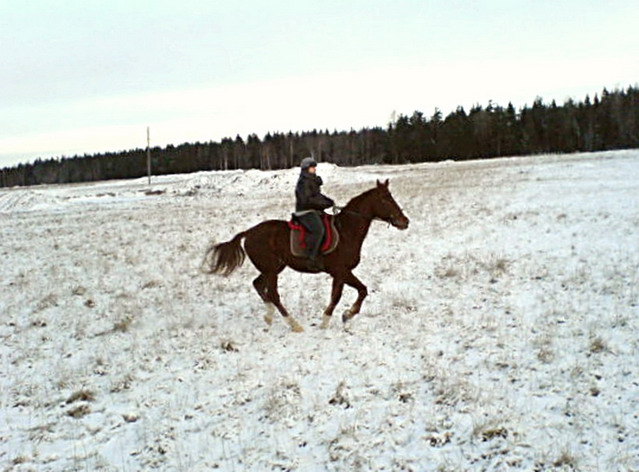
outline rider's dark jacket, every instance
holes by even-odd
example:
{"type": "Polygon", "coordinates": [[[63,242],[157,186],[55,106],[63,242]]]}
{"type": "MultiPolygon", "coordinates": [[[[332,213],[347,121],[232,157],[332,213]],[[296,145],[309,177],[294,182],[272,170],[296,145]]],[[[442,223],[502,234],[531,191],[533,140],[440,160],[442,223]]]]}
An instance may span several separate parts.
{"type": "Polygon", "coordinates": [[[320,192],[320,189],[323,183],[322,178],[315,174],[312,174],[304,169],[301,173],[297,183],[295,192],[296,196],[296,211],[317,210],[322,211],[334,205],[334,201],[320,192]]]}

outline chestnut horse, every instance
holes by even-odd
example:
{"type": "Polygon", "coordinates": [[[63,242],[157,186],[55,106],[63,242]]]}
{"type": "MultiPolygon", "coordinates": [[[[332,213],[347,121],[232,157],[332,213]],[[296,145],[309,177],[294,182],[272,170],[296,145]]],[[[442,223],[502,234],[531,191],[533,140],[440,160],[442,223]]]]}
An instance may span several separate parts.
{"type": "MultiPolygon", "coordinates": [[[[295,333],[304,330],[282,305],[278,291],[278,274],[288,266],[297,271],[316,273],[320,271],[307,269],[307,259],[293,256],[290,249],[289,228],[287,222],[279,220],[270,220],[261,223],[248,230],[238,234],[230,241],[210,246],[206,253],[204,264],[208,273],[218,273],[227,276],[242,264],[247,254],[260,274],[253,282],[255,289],[267,307],[267,314],[263,317],[269,326],[273,320],[274,307],[276,307],[295,333]],[[240,243],[245,238],[244,249],[240,243]]],[[[358,290],[358,298],[349,310],[344,313],[342,318],[345,323],[354,317],[360,310],[367,293],[367,287],[351,272],[359,264],[362,245],[373,220],[377,219],[385,221],[403,231],[409,226],[409,219],[405,216],[388,189],[389,183],[387,179],[384,183],[377,181],[377,186],[352,199],[335,217],[335,223],[340,235],[338,246],[332,253],[323,256],[324,270],[333,277],[331,300],[323,315],[322,328],[327,328],[334,310],[342,295],[344,283],[358,290]]]]}

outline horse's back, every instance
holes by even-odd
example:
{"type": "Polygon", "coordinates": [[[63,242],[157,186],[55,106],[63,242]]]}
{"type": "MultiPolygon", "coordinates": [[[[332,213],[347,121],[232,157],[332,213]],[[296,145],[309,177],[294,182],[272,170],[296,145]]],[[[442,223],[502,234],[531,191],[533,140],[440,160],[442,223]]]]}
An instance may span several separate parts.
{"type": "Polygon", "coordinates": [[[276,267],[281,263],[282,259],[288,258],[288,222],[281,220],[268,220],[260,223],[247,231],[244,247],[249,257],[258,270],[266,271],[268,267],[276,267]]]}
{"type": "Polygon", "coordinates": [[[286,231],[288,227],[288,223],[283,220],[266,220],[251,228],[249,235],[254,233],[255,234],[262,234],[271,232],[286,231]]]}
{"type": "Polygon", "coordinates": [[[258,224],[247,231],[246,240],[247,242],[254,243],[263,244],[271,240],[271,238],[278,238],[288,233],[288,223],[283,220],[267,220],[258,224]]]}

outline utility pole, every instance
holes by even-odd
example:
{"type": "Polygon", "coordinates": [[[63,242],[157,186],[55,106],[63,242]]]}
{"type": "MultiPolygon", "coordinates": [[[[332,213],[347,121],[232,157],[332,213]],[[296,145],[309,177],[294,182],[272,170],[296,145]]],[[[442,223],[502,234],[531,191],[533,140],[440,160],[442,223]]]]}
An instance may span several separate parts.
{"type": "Polygon", "coordinates": [[[147,166],[148,182],[149,186],[151,183],[151,165],[150,144],[150,129],[147,125],[147,166]]]}

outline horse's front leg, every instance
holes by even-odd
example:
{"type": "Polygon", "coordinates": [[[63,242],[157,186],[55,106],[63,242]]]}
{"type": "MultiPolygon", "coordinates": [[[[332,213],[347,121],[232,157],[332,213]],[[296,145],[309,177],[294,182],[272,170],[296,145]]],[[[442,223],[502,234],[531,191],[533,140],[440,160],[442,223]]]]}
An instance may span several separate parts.
{"type": "Polygon", "coordinates": [[[320,326],[323,330],[324,329],[328,328],[333,312],[338,303],[341,298],[343,290],[344,282],[342,278],[337,276],[334,276],[333,280],[331,297],[331,301],[330,303],[324,312],[322,322],[320,326]]]}
{"type": "Polygon", "coordinates": [[[348,322],[351,319],[358,313],[360,312],[362,304],[368,293],[367,287],[350,271],[344,279],[345,283],[354,288],[358,291],[358,298],[350,309],[344,312],[342,319],[344,323],[348,322]]]}

